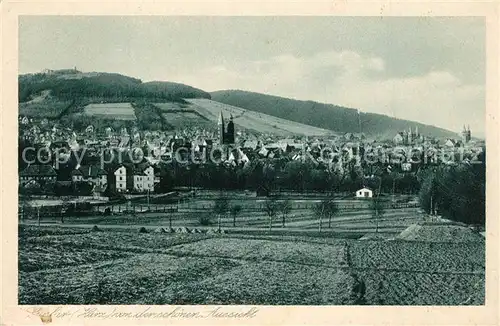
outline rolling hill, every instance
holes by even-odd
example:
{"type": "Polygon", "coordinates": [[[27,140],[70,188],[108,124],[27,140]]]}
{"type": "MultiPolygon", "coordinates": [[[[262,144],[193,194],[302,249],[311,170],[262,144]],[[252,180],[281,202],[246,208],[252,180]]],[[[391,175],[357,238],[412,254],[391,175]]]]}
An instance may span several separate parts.
{"type": "Polygon", "coordinates": [[[199,89],[182,84],[169,82],[148,82],[144,83],[139,79],[134,78],[114,73],[92,72],[86,73],[75,70],[64,69],[42,73],[20,75],[18,80],[19,94],[19,102],[21,103],[29,101],[43,92],[50,91],[52,96],[63,100],[68,99],[72,100],[80,98],[98,98],[107,101],[112,100],[117,102],[121,99],[127,100],[136,99],[157,99],[173,101],[182,101],[183,98],[210,98],[210,94],[199,89]]]}
{"type": "Polygon", "coordinates": [[[456,133],[437,127],[411,121],[394,118],[379,114],[361,112],[359,117],[356,109],[321,103],[310,101],[303,101],[258,93],[236,90],[223,90],[210,93],[212,100],[245,109],[309,125],[320,128],[327,129],[342,133],[351,132],[360,132],[359,123],[361,119],[361,131],[368,136],[373,138],[384,139],[391,138],[399,131],[413,127],[418,126],[419,132],[425,135],[441,138],[450,137],[457,137],[456,133]]]}
{"type": "MultiPolygon", "coordinates": [[[[94,103],[134,103],[137,112],[141,113],[141,126],[147,129],[152,120],[162,121],[163,128],[172,129],[189,128],[193,126],[204,127],[217,122],[220,110],[228,117],[233,114],[235,124],[241,128],[264,133],[272,133],[282,135],[326,135],[360,131],[358,118],[361,118],[361,131],[371,138],[385,139],[393,137],[396,132],[417,126],[422,134],[440,138],[456,137],[456,133],[437,127],[372,113],[362,113],[358,116],[357,110],[339,106],[308,101],[302,101],[269,95],[237,90],[226,90],[209,93],[185,84],[161,81],[143,82],[139,79],[115,73],[93,72],[82,72],[75,69],[64,69],[40,73],[20,75],[18,79],[19,95],[19,114],[33,117],[63,120],[72,125],[87,125],[90,121],[78,121],[84,118],[85,106],[94,103]],[[154,117],[147,115],[154,112],[154,117]]],[[[94,110],[93,115],[100,115],[94,110]]]]}

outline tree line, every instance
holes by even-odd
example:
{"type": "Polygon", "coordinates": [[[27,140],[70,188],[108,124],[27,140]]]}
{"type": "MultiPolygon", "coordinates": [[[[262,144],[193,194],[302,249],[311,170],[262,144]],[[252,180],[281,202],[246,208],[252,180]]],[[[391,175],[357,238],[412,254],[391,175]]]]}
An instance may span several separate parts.
{"type": "Polygon", "coordinates": [[[446,165],[437,166],[431,169],[427,169],[425,174],[421,176],[421,186],[419,194],[419,198],[421,206],[426,212],[432,215],[440,215],[448,219],[469,224],[480,225],[484,226],[486,217],[486,154],[484,149],[478,160],[482,163],[472,164],[461,164],[452,166],[446,165]]]}
{"type": "Polygon", "coordinates": [[[420,186],[416,173],[409,173],[395,172],[376,175],[368,175],[364,168],[348,164],[343,172],[333,171],[323,164],[314,164],[309,162],[295,161],[285,157],[278,159],[256,159],[243,165],[233,166],[210,164],[195,164],[183,165],[174,161],[160,164],[159,169],[161,176],[160,192],[169,191],[173,188],[181,186],[196,187],[209,189],[244,190],[255,190],[262,186],[272,191],[316,192],[352,192],[364,187],[369,187],[373,189],[381,189],[381,192],[392,193],[417,193],[420,186]]]}

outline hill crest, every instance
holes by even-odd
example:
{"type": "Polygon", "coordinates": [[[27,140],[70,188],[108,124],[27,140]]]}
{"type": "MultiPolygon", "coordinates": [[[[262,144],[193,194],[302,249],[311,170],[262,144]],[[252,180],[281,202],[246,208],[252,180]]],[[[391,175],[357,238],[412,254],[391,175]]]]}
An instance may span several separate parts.
{"type": "Polygon", "coordinates": [[[360,112],[356,109],[306,100],[297,100],[278,96],[239,90],[219,90],[211,93],[212,100],[250,110],[309,125],[342,133],[354,133],[361,132],[374,138],[383,139],[392,138],[397,132],[417,127],[422,134],[429,136],[440,138],[457,137],[457,133],[438,127],[408,120],[390,117],[382,114],[360,112]]]}

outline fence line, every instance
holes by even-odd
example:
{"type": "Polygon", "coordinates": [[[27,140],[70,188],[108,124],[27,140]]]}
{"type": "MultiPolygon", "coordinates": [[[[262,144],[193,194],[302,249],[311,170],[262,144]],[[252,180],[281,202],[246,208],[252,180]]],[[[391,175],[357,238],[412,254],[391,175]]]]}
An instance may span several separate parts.
{"type": "MultiPolygon", "coordinates": [[[[417,203],[397,203],[393,204],[389,203],[390,204],[384,205],[386,209],[417,208],[421,206],[417,203]]],[[[346,204],[338,205],[339,210],[354,210],[369,209],[370,207],[368,203],[364,205],[354,204],[346,204]]],[[[306,203],[292,203],[292,209],[314,209],[316,204],[306,203]]],[[[265,207],[265,204],[259,204],[257,205],[241,205],[244,210],[259,211],[264,211],[265,207]]],[[[195,204],[190,207],[183,208],[189,210],[198,210],[205,211],[213,209],[213,205],[200,205],[195,204]]]]}
{"type": "MultiPolygon", "coordinates": [[[[117,204],[99,203],[80,209],[76,209],[69,214],[63,211],[63,206],[41,206],[36,208],[27,206],[20,207],[19,214],[21,218],[31,215],[36,217],[38,214],[43,217],[54,217],[88,215],[97,215],[155,213],[176,213],[181,212],[185,213],[194,212],[208,212],[213,210],[213,205],[209,204],[196,205],[189,205],[186,207],[180,207],[177,205],[153,204],[117,204]]],[[[338,205],[339,210],[344,211],[348,211],[369,209],[369,202],[359,205],[362,203],[351,203],[338,205]]],[[[384,207],[388,209],[419,208],[419,203],[387,203],[384,207]]],[[[261,203],[256,205],[242,205],[243,210],[254,212],[264,212],[265,204],[261,203]]],[[[316,204],[308,203],[292,203],[292,209],[296,209],[313,210],[316,204]]]]}
{"type": "Polygon", "coordinates": [[[35,207],[23,206],[19,208],[19,214],[21,218],[26,215],[46,217],[54,217],[86,215],[95,215],[118,214],[151,213],[175,213],[179,211],[179,207],[175,205],[148,204],[134,204],[130,205],[124,204],[113,205],[102,203],[91,205],[91,208],[75,209],[69,215],[67,209],[65,212],[63,206],[43,206],[35,207]]]}

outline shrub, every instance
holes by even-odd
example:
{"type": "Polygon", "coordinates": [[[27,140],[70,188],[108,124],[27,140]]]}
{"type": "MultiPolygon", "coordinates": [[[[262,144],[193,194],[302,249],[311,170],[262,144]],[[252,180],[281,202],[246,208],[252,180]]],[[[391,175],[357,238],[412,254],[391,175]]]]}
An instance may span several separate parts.
{"type": "Polygon", "coordinates": [[[212,224],[211,217],[211,215],[207,213],[203,213],[201,214],[197,214],[200,216],[198,217],[200,225],[204,226],[208,226],[212,224]]]}

